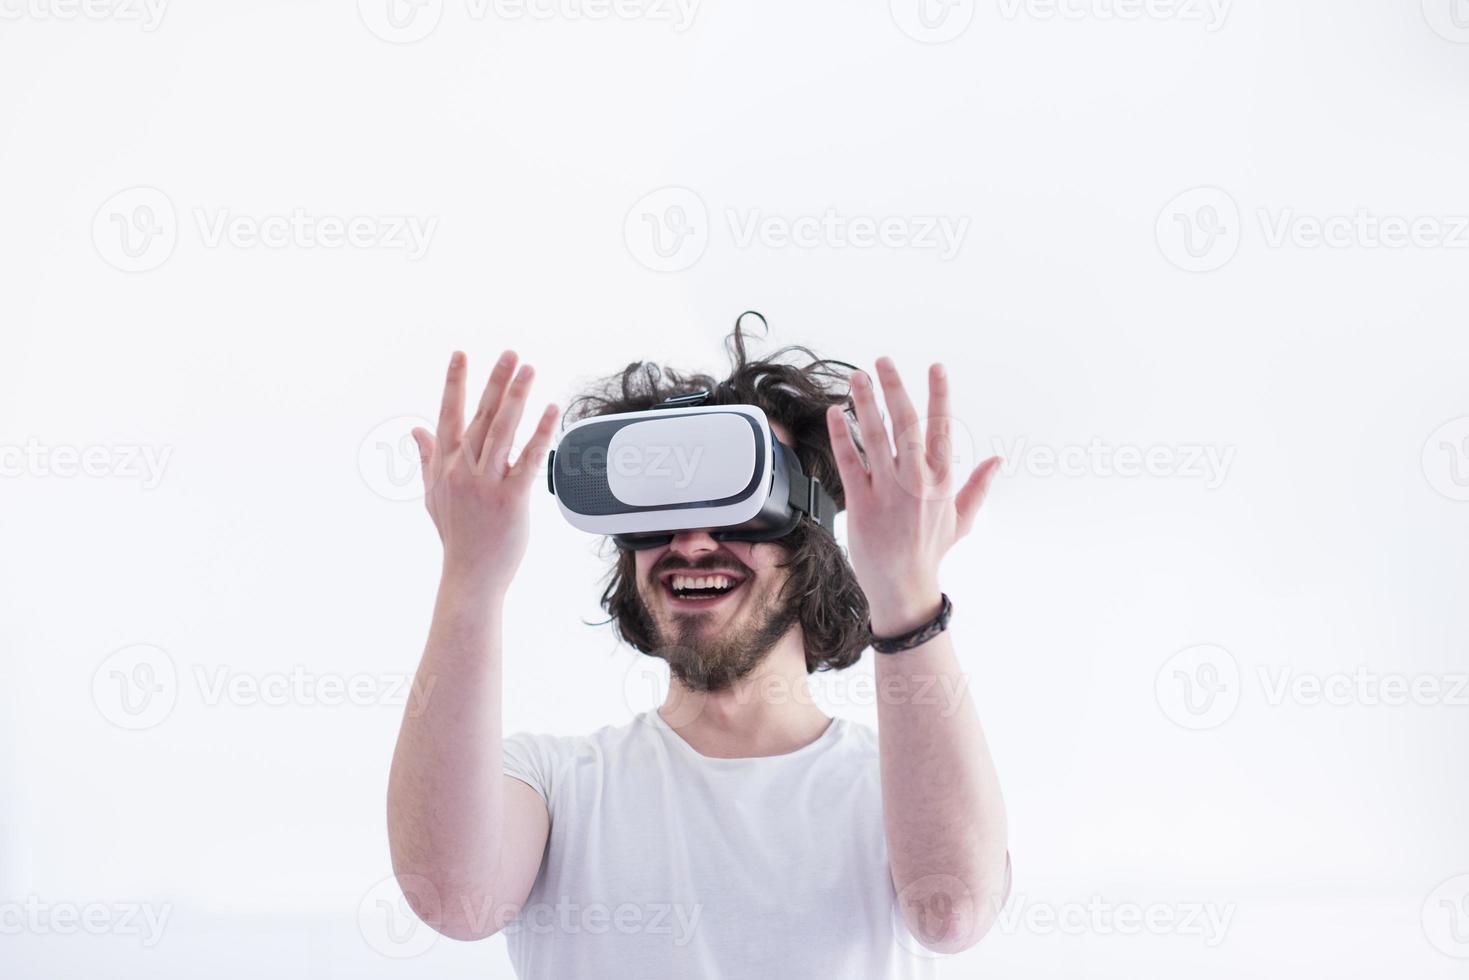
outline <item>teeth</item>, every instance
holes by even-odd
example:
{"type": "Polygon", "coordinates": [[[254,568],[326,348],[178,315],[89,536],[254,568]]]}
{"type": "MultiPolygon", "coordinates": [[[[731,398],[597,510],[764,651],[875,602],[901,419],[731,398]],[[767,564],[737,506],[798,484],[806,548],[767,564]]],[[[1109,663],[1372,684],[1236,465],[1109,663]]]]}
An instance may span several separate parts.
{"type": "Polygon", "coordinates": [[[727,590],[733,587],[733,580],[727,576],[722,575],[700,576],[691,576],[677,575],[672,577],[672,586],[675,591],[698,589],[716,588],[727,590]]]}

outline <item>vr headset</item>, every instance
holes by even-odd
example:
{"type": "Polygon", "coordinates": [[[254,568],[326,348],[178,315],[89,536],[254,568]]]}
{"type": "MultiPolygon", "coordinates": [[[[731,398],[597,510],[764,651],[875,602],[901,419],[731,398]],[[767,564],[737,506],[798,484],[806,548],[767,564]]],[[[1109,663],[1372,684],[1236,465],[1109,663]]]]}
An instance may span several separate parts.
{"type": "Polygon", "coordinates": [[[603,415],[581,420],[565,430],[548,457],[548,487],[568,522],[581,530],[611,536],[621,550],[637,550],[667,545],[678,531],[705,528],[719,541],[770,541],[792,533],[804,515],[832,534],[837,507],[818,479],[805,474],[794,450],[776,438],[763,409],[749,404],[704,405],[711,392],[705,389],[671,398],[649,410],[603,415]]]}

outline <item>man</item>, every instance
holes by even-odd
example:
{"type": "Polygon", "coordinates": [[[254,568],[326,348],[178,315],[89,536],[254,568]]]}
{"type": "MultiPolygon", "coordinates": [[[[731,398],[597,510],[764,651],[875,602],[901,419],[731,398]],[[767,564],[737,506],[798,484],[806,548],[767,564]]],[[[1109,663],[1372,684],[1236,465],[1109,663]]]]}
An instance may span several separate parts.
{"type": "Polygon", "coordinates": [[[446,936],[475,940],[505,929],[512,962],[521,978],[883,978],[920,975],[933,956],[964,950],[984,936],[1009,894],[1006,814],[987,745],[941,612],[938,564],[970,529],[1000,461],[987,459],[957,488],[949,457],[948,382],[941,365],[930,368],[927,425],[922,423],[889,357],[877,360],[878,378],[896,436],[890,442],[872,381],[863,371],[845,377],[824,359],[799,367],[774,356],[750,361],[736,322],[733,372],[723,381],[635,364],[574,404],[582,417],[650,408],[667,396],[705,387],[713,404],[758,404],[781,439],[848,513],[845,553],[825,528],[804,518],[795,532],[774,541],[715,540],[709,527],[677,531],[666,545],[621,551],[602,600],[622,638],[644,654],[668,660],[672,682],[662,707],[580,738],[501,732],[501,632],[507,591],[528,543],[528,496],[544,482],[539,466],[551,444],[557,406],[548,404],[514,465],[508,457],[535,372],[506,350],[465,427],[466,358],[452,355],[436,434],[415,429],[431,513],[445,547],[441,582],[417,682],[436,692],[428,710],[405,715],[389,778],[388,813],[393,867],[415,913],[446,936]],[[875,654],[878,729],[825,715],[803,692],[810,672],[850,666],[867,646],[927,627],[898,652],[875,654]]]}

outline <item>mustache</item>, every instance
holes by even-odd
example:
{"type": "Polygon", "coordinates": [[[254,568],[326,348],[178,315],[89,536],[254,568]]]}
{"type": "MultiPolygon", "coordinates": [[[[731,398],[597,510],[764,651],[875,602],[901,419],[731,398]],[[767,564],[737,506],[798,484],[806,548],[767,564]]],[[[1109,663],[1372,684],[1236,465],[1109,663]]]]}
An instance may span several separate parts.
{"type": "Polygon", "coordinates": [[[692,565],[669,562],[660,563],[650,570],[649,577],[655,581],[664,574],[671,571],[678,572],[686,572],[692,574],[705,574],[721,572],[728,572],[740,577],[754,577],[752,573],[740,566],[726,561],[697,563],[692,565]]]}

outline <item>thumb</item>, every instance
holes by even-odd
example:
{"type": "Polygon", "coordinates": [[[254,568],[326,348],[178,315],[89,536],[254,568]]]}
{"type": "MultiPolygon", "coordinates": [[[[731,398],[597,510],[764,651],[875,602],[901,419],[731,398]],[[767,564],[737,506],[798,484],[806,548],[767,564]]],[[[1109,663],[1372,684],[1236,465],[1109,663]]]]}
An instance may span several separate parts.
{"type": "Polygon", "coordinates": [[[999,471],[1002,460],[997,455],[981,463],[972,473],[955,498],[957,517],[957,532],[959,538],[967,535],[996,475],[999,471]]]}

